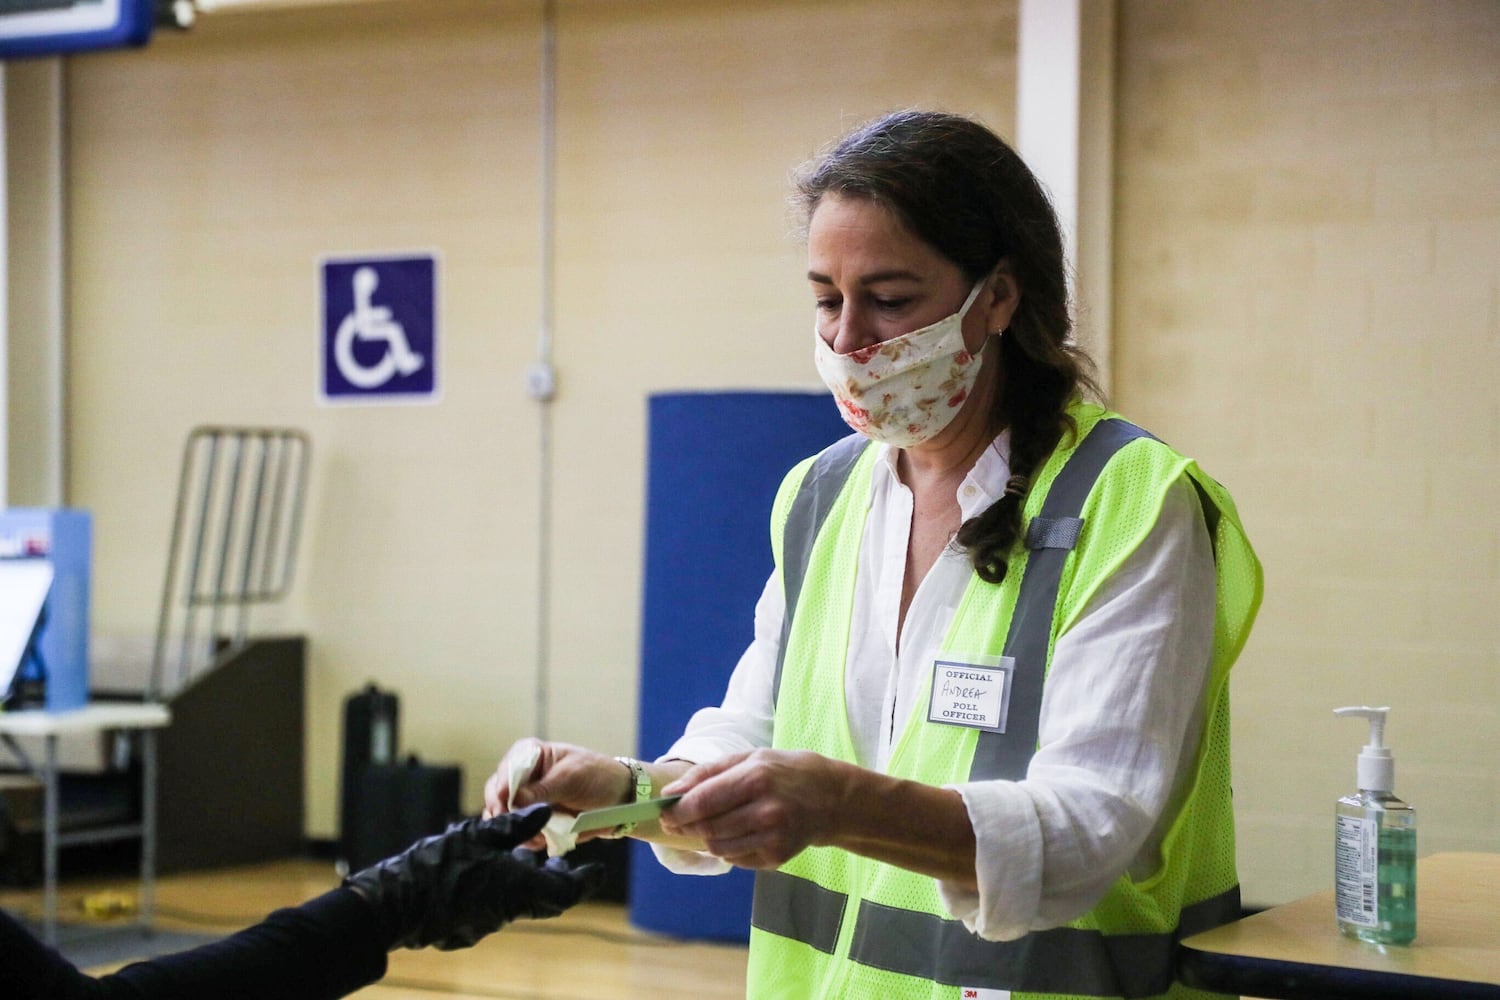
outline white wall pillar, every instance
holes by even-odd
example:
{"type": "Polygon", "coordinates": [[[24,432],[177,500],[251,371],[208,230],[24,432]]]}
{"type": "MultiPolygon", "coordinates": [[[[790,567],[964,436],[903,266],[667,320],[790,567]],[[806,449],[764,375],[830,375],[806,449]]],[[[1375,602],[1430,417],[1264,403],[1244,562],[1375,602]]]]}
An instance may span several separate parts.
{"type": "Polygon", "coordinates": [[[1110,369],[1115,38],[1116,0],[1020,0],[1017,97],[1017,147],[1021,155],[1047,186],[1062,225],[1066,253],[1072,272],[1077,336],[1097,360],[1101,379],[1107,389],[1110,369]]]}

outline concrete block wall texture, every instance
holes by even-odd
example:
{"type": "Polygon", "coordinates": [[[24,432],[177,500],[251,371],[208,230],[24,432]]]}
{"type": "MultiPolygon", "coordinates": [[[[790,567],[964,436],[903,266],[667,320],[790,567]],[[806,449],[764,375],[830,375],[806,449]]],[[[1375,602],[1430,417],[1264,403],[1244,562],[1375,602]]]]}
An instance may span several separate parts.
{"type": "MultiPolygon", "coordinates": [[[[311,635],[308,750],[309,835],[334,834],[339,700],[371,677],[402,692],[406,746],[465,766],[467,805],[508,742],[532,731],[537,637],[538,413],[521,388],[539,325],[539,4],[488,0],[430,0],[211,17],[142,51],[69,60],[70,500],[96,512],[96,620],[103,629],[148,631],[154,621],[180,441],[198,421],[292,423],[311,431],[318,454],[301,575],[291,604],[264,619],[311,635]],[[444,396],[438,406],[329,408],[316,405],[317,258],[324,253],[439,250],[444,396]]],[[[1500,484],[1500,419],[1493,390],[1500,350],[1499,6],[1485,2],[1131,2],[1120,4],[1113,394],[1120,409],[1193,455],[1232,489],[1268,569],[1267,606],[1234,684],[1240,857],[1249,902],[1278,902],[1329,883],[1332,798],[1348,790],[1362,733],[1328,711],[1346,701],[1391,703],[1402,790],[1423,810],[1422,850],[1497,848],[1500,548],[1492,498],[1500,484]]],[[[550,735],[609,750],[634,746],[646,394],[661,388],[813,386],[804,265],[784,205],[789,170],[849,125],[893,106],[923,104],[979,115],[1006,135],[1014,131],[1014,4],[872,2],[559,3],[557,359],[561,390],[553,411],[550,735]]]]}
{"type": "Polygon", "coordinates": [[[1500,6],[1486,2],[1212,3],[1131,2],[1121,5],[1114,387],[1119,406],[1192,454],[1232,489],[1267,568],[1267,601],[1234,683],[1237,817],[1246,899],[1268,904],[1328,885],[1332,876],[1332,799],[1353,788],[1355,755],[1367,734],[1330,714],[1337,703],[1390,704],[1399,791],[1420,809],[1420,851],[1500,848],[1500,528],[1494,497],[1500,481],[1500,103],[1500,6]]]}

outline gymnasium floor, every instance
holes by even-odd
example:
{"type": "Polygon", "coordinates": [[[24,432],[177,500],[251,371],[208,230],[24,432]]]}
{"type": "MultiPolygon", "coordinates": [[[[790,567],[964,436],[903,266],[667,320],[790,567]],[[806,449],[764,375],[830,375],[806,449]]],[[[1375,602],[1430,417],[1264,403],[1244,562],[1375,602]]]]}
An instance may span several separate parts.
{"type": "MultiPolygon", "coordinates": [[[[363,1000],[657,1000],[742,1000],[745,987],[745,952],[742,947],[674,941],[631,928],[622,904],[585,903],[552,921],[515,923],[466,952],[400,951],[393,953],[386,979],[352,995],[363,1000]]],[[[261,865],[161,877],[157,887],[158,926],[165,930],[227,934],[276,908],[300,902],[332,887],[337,881],[330,864],[321,861],[291,860],[261,865]]],[[[60,916],[69,922],[79,919],[84,899],[134,901],[137,885],[130,878],[65,879],[60,887],[60,916]]],[[[29,920],[40,920],[41,891],[0,890],[0,906],[29,920]]]]}

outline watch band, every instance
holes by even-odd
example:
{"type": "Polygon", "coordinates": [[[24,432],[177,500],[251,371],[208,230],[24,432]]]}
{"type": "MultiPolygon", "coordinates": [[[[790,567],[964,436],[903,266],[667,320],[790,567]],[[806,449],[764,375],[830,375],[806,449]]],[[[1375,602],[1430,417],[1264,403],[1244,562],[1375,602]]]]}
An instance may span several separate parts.
{"type": "MultiPolygon", "coordinates": [[[[643,763],[637,759],[625,756],[616,756],[615,760],[624,766],[630,774],[633,788],[632,802],[641,802],[652,798],[652,781],[643,763]]],[[[616,827],[607,835],[612,838],[626,837],[636,828],[637,822],[627,822],[616,827]]]]}

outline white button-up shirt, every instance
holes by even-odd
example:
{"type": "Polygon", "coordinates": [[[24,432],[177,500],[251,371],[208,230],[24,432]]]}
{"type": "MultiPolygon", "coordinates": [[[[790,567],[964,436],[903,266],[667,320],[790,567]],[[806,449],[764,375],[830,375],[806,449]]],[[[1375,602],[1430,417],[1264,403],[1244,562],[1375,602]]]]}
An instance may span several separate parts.
{"type": "MultiPolygon", "coordinates": [[[[1204,715],[1214,625],[1215,577],[1211,545],[1195,489],[1185,476],[1170,487],[1155,527],[1093,596],[1076,622],[1057,641],[1041,707],[1037,750],[1022,781],[990,780],[958,784],[976,837],[976,893],[956,883],[939,881],[940,896],[950,913],[983,938],[1003,941],[1064,923],[1088,911],[1124,871],[1143,878],[1156,869],[1162,839],[1191,781],[1204,715]]],[[[952,545],[941,554],[913,596],[897,646],[897,631],[913,504],[912,492],[897,478],[894,449],[882,447],[874,472],[854,594],[845,688],[848,721],[859,765],[884,773],[899,730],[929,695],[930,669],[973,572],[967,554],[952,545]]],[[[773,682],[785,606],[778,576],[772,574],[755,608],[755,636],[731,676],[723,703],[696,712],[682,736],[662,758],[702,762],[772,744],[773,682]]],[[[1000,496],[1009,477],[1008,436],[1002,434],[966,477],[956,494],[964,519],[978,515],[1000,496]]],[[[729,867],[717,857],[653,846],[662,863],[676,872],[715,874],[729,867]]]]}

